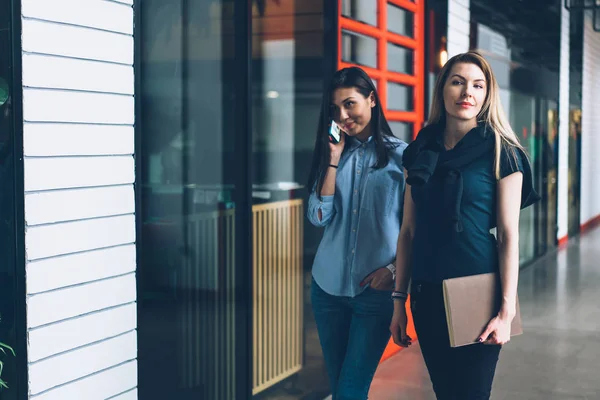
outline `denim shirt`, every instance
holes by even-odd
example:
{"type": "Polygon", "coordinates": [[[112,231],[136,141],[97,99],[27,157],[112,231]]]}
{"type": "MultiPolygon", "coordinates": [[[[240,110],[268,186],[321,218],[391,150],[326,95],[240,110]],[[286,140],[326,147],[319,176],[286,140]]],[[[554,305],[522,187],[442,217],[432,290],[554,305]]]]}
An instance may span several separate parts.
{"type": "Polygon", "coordinates": [[[363,143],[353,137],[347,137],[346,145],[338,166],[334,195],[319,197],[314,188],[309,198],[307,216],[310,222],[317,227],[325,227],[324,235],[319,245],[314,261],[312,273],[317,284],[326,292],[332,295],[354,297],[361,293],[366,287],[361,287],[360,282],[370,273],[391,263],[395,258],[398,237],[401,225],[405,182],[402,166],[402,155],[407,144],[396,138],[391,138],[398,146],[391,151],[388,165],[380,169],[371,168],[378,161],[373,138],[363,143]],[[319,208],[322,213],[322,220],[318,217],[319,208]]]}

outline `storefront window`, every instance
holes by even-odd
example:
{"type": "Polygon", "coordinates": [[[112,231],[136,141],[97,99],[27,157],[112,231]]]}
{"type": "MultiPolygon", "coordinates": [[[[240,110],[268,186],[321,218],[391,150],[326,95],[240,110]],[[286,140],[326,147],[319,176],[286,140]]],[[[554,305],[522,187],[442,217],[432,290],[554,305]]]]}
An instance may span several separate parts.
{"type": "MultiPolygon", "coordinates": [[[[534,129],[535,117],[535,98],[516,92],[510,92],[510,100],[509,117],[511,125],[530,157],[533,171],[533,176],[536,176],[536,163],[538,155],[536,151],[536,143],[537,137],[534,129]]],[[[520,227],[519,231],[520,261],[523,262],[533,259],[535,255],[535,207],[529,207],[521,211],[519,223],[520,227]]]]}
{"type": "Polygon", "coordinates": [[[246,54],[238,55],[239,45],[236,35],[248,35],[237,22],[238,2],[193,0],[145,0],[140,4],[139,51],[141,59],[137,66],[140,87],[141,115],[137,115],[140,167],[136,172],[141,207],[138,211],[138,317],[139,397],[143,399],[217,399],[230,400],[246,398],[249,389],[247,360],[249,327],[245,318],[250,306],[245,295],[249,284],[244,277],[252,262],[236,250],[248,235],[240,230],[239,222],[249,217],[241,206],[246,194],[238,183],[247,166],[242,164],[248,146],[239,141],[239,122],[248,106],[242,89],[235,86],[239,76],[247,73],[246,54]]]}
{"type": "MultiPolygon", "coordinates": [[[[312,263],[322,232],[305,222],[307,191],[306,184],[313,153],[326,69],[323,28],[325,0],[286,0],[278,4],[269,3],[262,14],[254,10],[252,21],[253,39],[253,89],[252,104],[253,126],[253,229],[254,259],[252,264],[254,297],[253,334],[253,393],[255,399],[267,400],[284,399],[324,398],[330,393],[328,381],[308,294],[310,289],[312,263]]],[[[370,53],[361,52],[359,43],[356,55],[363,56],[370,53]]],[[[350,11],[362,13],[361,9],[351,8],[350,11]]],[[[330,52],[336,51],[332,41],[330,52]]],[[[352,2],[355,6],[361,6],[360,2],[352,2]]]]}
{"type": "Polygon", "coordinates": [[[141,126],[138,133],[142,165],[137,174],[141,195],[138,277],[139,398],[210,399],[243,399],[251,394],[259,399],[326,397],[330,392],[308,296],[311,264],[321,231],[304,226],[306,183],[313,151],[325,71],[323,0],[253,1],[249,19],[252,27],[250,60],[236,53],[237,35],[248,36],[235,23],[238,1],[150,0],[142,2],[140,42],[141,126]],[[237,243],[249,238],[236,227],[240,217],[251,223],[251,258],[237,252],[237,243]],[[252,71],[251,98],[240,98],[235,77],[252,71]],[[239,181],[250,168],[253,172],[247,199],[251,204],[247,212],[237,206],[246,193],[241,192],[239,181]],[[242,134],[252,138],[251,145],[235,141],[241,114],[250,113],[252,124],[241,127],[242,134]],[[241,309],[251,316],[246,323],[238,318],[241,309]],[[249,350],[247,363],[239,354],[249,350]],[[248,280],[241,279],[241,271],[247,272],[248,280]],[[252,299],[242,296],[252,291],[252,299]]]}
{"type": "Polygon", "coordinates": [[[515,25],[507,30],[503,24],[490,16],[490,7],[498,7],[498,15],[502,15],[501,5],[482,0],[473,0],[471,8],[471,20],[477,21],[473,28],[475,49],[480,51],[490,63],[497,79],[500,90],[500,99],[512,127],[528,155],[532,169],[534,188],[541,197],[539,203],[520,211],[520,261],[522,265],[534,260],[556,244],[557,226],[557,186],[556,153],[558,123],[557,119],[558,107],[558,54],[556,50],[559,36],[550,23],[555,21],[559,27],[558,15],[549,10],[545,16],[548,20],[548,36],[536,40],[537,42],[525,40],[523,35],[515,36],[517,32],[522,32],[528,29],[526,17],[520,17],[514,21],[515,25]]]}

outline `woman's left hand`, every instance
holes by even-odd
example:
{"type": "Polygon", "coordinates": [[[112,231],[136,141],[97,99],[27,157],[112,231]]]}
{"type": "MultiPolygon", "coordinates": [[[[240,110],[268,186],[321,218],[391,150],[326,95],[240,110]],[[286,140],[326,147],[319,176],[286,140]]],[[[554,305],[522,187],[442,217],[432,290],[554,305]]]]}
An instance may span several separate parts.
{"type": "Polygon", "coordinates": [[[365,286],[366,284],[370,284],[370,287],[377,290],[391,290],[394,284],[393,280],[393,276],[391,272],[388,268],[384,267],[376,270],[370,274],[361,282],[360,286],[365,286]]]}
{"type": "Polygon", "coordinates": [[[478,342],[490,345],[503,345],[509,342],[510,340],[512,317],[498,315],[491,320],[482,334],[478,339],[478,342]]]}

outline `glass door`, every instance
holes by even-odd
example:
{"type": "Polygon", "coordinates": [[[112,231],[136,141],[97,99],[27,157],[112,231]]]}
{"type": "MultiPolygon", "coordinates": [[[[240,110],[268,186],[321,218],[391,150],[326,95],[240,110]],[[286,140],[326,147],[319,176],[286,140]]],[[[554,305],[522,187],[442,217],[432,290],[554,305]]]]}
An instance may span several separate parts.
{"type": "Polygon", "coordinates": [[[145,0],[137,5],[137,46],[136,73],[138,88],[136,171],[138,235],[138,283],[139,397],[146,400],[161,399],[215,399],[232,400],[248,398],[250,390],[250,243],[249,181],[248,166],[249,142],[248,115],[249,3],[224,0],[145,0]]]}

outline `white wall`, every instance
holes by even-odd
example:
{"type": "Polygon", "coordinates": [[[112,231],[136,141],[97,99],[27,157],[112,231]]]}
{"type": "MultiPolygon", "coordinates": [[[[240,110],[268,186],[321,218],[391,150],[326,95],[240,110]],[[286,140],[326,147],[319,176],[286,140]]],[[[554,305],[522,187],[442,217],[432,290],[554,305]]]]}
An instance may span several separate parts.
{"type": "Polygon", "coordinates": [[[557,234],[559,241],[568,235],[568,178],[569,132],[569,96],[570,90],[569,86],[570,34],[570,13],[562,3],[561,19],[560,60],[559,105],[558,150],[557,203],[557,218],[558,230],[557,234]]]}
{"type": "Polygon", "coordinates": [[[22,0],[24,143],[27,301],[29,381],[29,398],[39,400],[137,399],[137,373],[135,253],[134,140],[133,0],[22,0]]]}
{"type": "Polygon", "coordinates": [[[581,208],[580,219],[582,226],[600,215],[600,92],[600,33],[594,31],[592,26],[591,13],[586,14],[584,29],[583,58],[582,130],[581,189],[581,208]]]}
{"type": "Polygon", "coordinates": [[[470,0],[448,0],[448,32],[447,43],[448,59],[460,53],[467,52],[469,48],[470,22],[470,0]]]}

